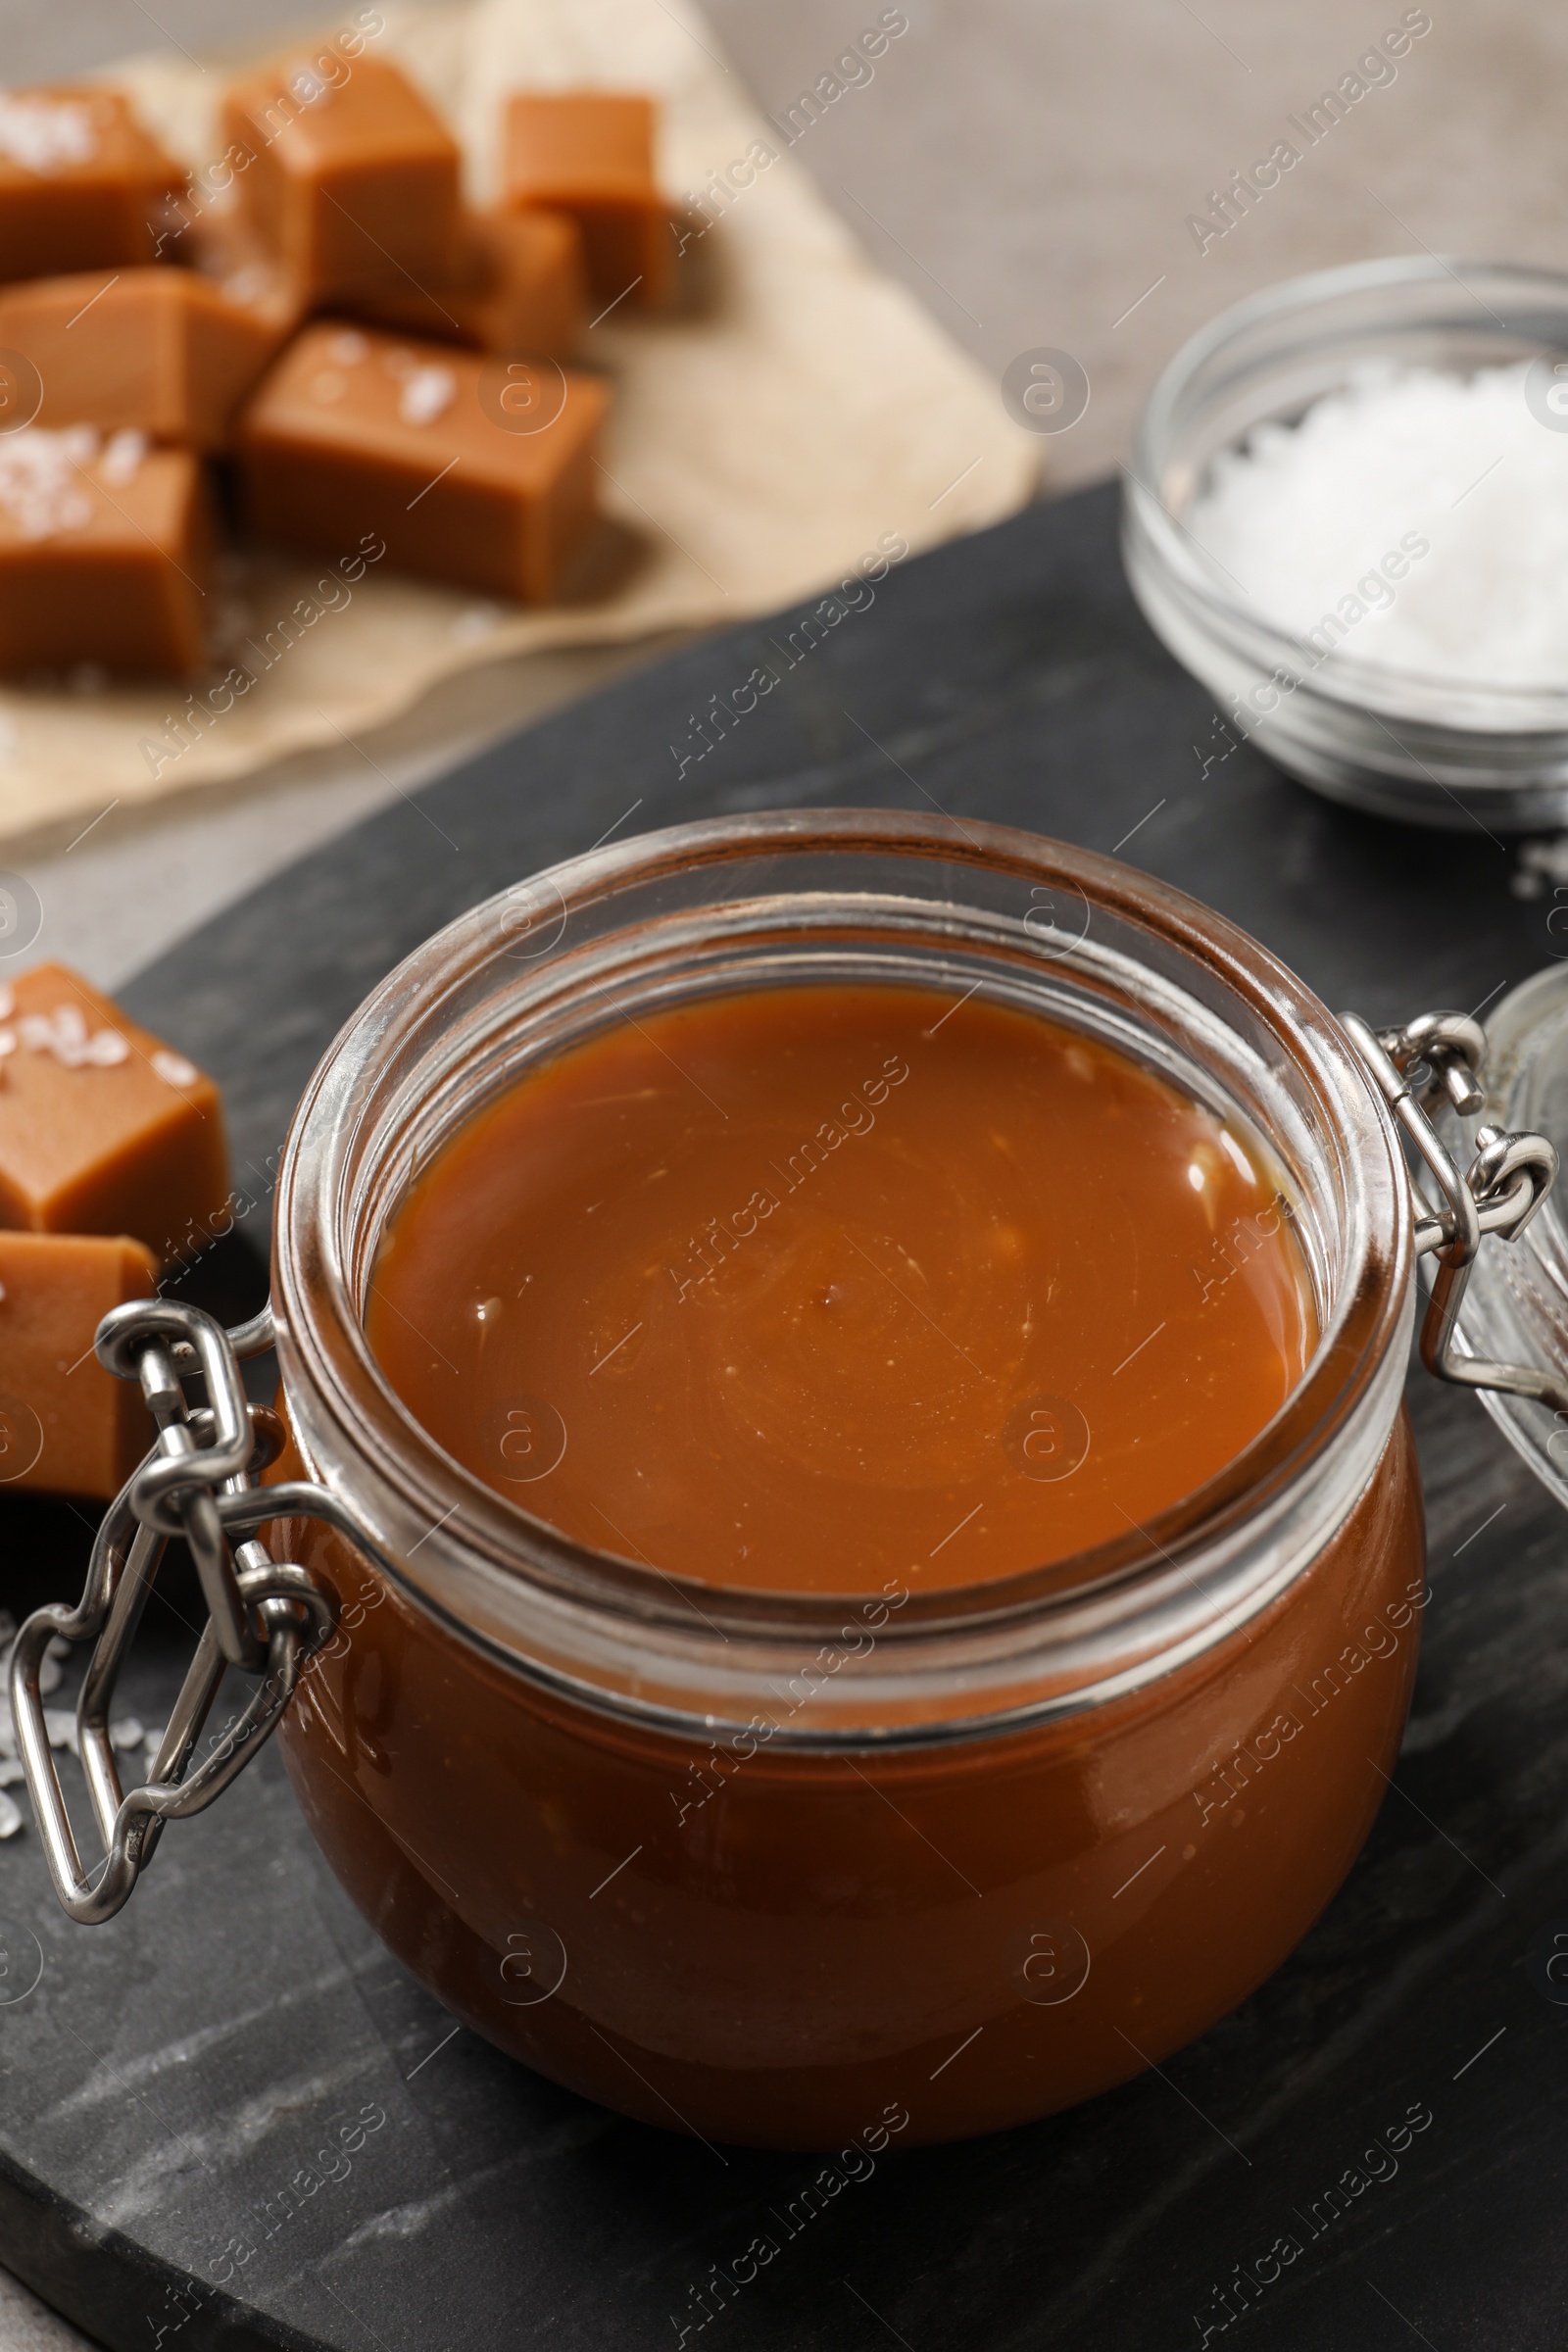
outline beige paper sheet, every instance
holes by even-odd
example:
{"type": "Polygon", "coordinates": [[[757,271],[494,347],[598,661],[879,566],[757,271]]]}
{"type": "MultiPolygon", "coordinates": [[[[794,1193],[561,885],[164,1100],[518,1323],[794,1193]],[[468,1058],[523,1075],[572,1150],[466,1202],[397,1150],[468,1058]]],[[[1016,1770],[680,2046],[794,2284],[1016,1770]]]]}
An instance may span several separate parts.
{"type": "MultiPolygon", "coordinates": [[[[476,196],[489,186],[501,93],[517,84],[644,87],[662,99],[662,179],[677,203],[760,140],[778,153],[682,261],[687,283],[678,312],[652,320],[613,313],[591,331],[587,357],[615,386],[601,486],[616,554],[608,588],[557,608],[527,612],[385,571],[313,597],[325,566],[261,551],[227,556],[215,599],[219,674],[237,659],[257,683],[212,722],[172,731],[187,701],[185,687],[10,686],[0,691],[0,838],[211,781],[247,776],[293,752],[384,725],[438,680],[502,655],[731,623],[823,591],[892,539],[914,552],[1015,512],[1034,493],[1041,444],[1008,419],[995,386],[952,345],[906,291],[877,270],[718,58],[712,31],[687,0],[473,0],[466,9],[387,8],[376,47],[413,71],[461,132],[476,196]]],[[[134,60],[103,77],[130,89],[172,147],[197,168],[222,153],[211,117],[220,74],[164,56],[134,60]]]]}

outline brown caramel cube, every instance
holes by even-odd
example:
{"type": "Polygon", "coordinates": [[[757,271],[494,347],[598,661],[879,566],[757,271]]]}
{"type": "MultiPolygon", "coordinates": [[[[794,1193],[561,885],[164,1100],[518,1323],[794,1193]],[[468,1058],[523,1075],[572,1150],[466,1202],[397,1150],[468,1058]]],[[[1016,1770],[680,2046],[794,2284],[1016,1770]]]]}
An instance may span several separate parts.
{"type": "Polygon", "coordinates": [[[241,208],[253,229],[312,304],[389,281],[424,283],[451,272],[460,215],[460,154],[456,142],[424,98],[393,65],[360,56],[337,81],[326,80],[318,65],[287,58],[231,87],[223,104],[224,136],[252,159],[235,179],[241,208]]]}
{"type": "Polygon", "coordinates": [[[49,963],[0,986],[0,1226],[40,1233],[133,1234],[166,1265],[191,1254],[227,1224],[229,1198],[226,1147],[219,1089],[186,1058],[129,1020],[106,998],[67,967],[49,963]]]}
{"type": "Polygon", "coordinates": [[[207,214],[192,224],[189,243],[181,255],[191,260],[203,279],[215,287],[222,301],[270,336],[273,350],[287,340],[303,322],[308,307],[305,291],[255,232],[247,219],[231,206],[226,211],[207,214]]]}
{"type": "Polygon", "coordinates": [[[150,1251],[133,1238],[0,1232],[0,1488],[30,1489],[111,1499],[154,1442],[155,1430],[138,1386],[104,1371],[92,1350],[97,1325],[112,1308],[155,1292],[159,1269],[150,1251]]]}
{"type": "Polygon", "coordinates": [[[395,332],[475,345],[490,352],[533,353],[560,359],[570,357],[581,340],[586,321],[586,287],[580,231],[567,215],[543,211],[469,213],[463,221],[457,265],[450,280],[427,289],[400,280],[361,296],[346,305],[359,318],[395,332]]]}
{"type": "Polygon", "coordinates": [[[275,364],[239,419],[238,444],[247,515],[257,534],[331,556],[380,538],[394,566],[522,601],[541,602],[553,595],[562,565],[593,517],[595,445],[609,396],[599,380],[544,363],[509,412],[501,362],[445,345],[406,342],[336,322],[322,322],[306,330],[275,364]],[[533,429],[510,429],[509,416],[533,429]]]}
{"type": "Polygon", "coordinates": [[[186,174],[143,129],[122,94],[70,85],[0,91],[0,278],[11,279],[153,262],[167,210],[185,184],[186,174]]]}
{"type": "Polygon", "coordinates": [[[0,436],[0,670],[14,672],[93,662],[119,674],[193,669],[203,660],[210,551],[207,506],[198,459],[185,450],[151,450],[142,434],[127,429],[102,441],[94,426],[78,425],[56,432],[36,427],[0,436]]]}
{"type": "Polygon", "coordinates": [[[653,172],[654,106],[640,96],[588,92],[514,95],[507,108],[502,170],[503,200],[508,208],[550,207],[574,218],[583,236],[590,286],[595,302],[608,304],[623,298],[630,307],[653,307],[666,299],[672,282],[674,252],[667,212],[653,172]]]}
{"type": "Polygon", "coordinates": [[[0,348],[22,354],[37,372],[42,391],[37,422],[48,428],[86,422],[105,428],[134,428],[156,439],[211,450],[224,445],[233,413],[282,340],[285,329],[270,325],[251,307],[226,298],[220,286],[190,270],[148,267],[105,277],[99,271],[25,282],[0,292],[0,348]]]}

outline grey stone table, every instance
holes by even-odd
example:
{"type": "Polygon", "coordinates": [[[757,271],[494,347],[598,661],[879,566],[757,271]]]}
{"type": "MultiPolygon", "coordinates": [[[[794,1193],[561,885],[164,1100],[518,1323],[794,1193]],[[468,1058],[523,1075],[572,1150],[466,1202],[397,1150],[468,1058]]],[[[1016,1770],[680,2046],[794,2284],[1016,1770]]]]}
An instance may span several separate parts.
{"type": "MultiPolygon", "coordinates": [[[[1568,1921],[1568,1527],[1471,1402],[1421,1380],[1411,1386],[1431,1508],[1433,1597],[1413,1719],[1395,1788],[1348,1885],[1285,1969],[1212,2034],[1141,2081],[1077,2112],[965,2146],[886,2159],[791,2236],[760,2278],[720,2299],[712,2277],[797,2201],[811,2160],[707,2147],[612,2118],[514,2067],[451,2021],[388,1957],[319,1867],[270,1752],[215,1812],[171,1834],[131,1908],[102,1931],[72,1931],[53,1909],[31,1835],[0,1850],[0,2258],[109,2346],[334,2346],[340,2352],[605,2352],[709,2342],[740,2352],[932,2352],[958,2333],[979,2352],[1152,2352],[1219,2336],[1217,2292],[1290,2231],[1303,2251],[1248,2321],[1268,2352],[1555,2351],[1568,2331],[1559,2222],[1568,2164],[1568,2044],[1540,1952],[1568,1921]],[[1412,2110],[1432,2120],[1394,2155],[1367,2155],[1412,2110]]],[[[750,630],[620,682],[286,871],[142,976],[129,1002],[224,1079],[241,1165],[263,1170],[320,1046],[389,963],[462,906],[622,823],[630,831],[720,808],[868,802],[1015,821],[1133,858],[1250,926],[1328,997],[1380,1018],[1435,1002],[1472,1007],[1545,959],[1549,902],[1515,896],[1516,858],[1483,830],[1415,836],[1328,808],[1221,736],[1203,695],[1152,644],[1121,583],[1110,493],[1093,490],[901,569],[704,762],[675,775],[689,711],[757,658],[750,630]]],[[[74,1581],[89,1531],[62,1508],[11,1501],[0,1527],[36,1592],[74,1581]]],[[[166,1705],[195,1603],[177,1585],[148,1633],[127,1700],[149,1721],[166,1705]]],[[[214,1302],[238,1312],[259,1275],[240,1245],[200,1274],[214,1302]]]]}

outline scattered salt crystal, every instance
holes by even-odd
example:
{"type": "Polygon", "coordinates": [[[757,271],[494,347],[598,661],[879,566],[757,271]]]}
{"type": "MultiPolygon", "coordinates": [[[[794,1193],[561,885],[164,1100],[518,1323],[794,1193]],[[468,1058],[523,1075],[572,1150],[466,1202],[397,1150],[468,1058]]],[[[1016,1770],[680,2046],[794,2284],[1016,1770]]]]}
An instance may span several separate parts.
{"type": "Polygon", "coordinates": [[[0,1020],[8,1020],[15,1009],[15,991],[9,984],[0,983],[0,1020]]]}
{"type": "Polygon", "coordinates": [[[315,399],[322,403],[331,404],[341,399],[347,391],[347,379],[340,371],[333,369],[324,369],[318,372],[312,380],[312,392],[315,399]]]}
{"type": "Polygon", "coordinates": [[[426,365],[416,368],[404,380],[399,402],[399,413],[403,421],[416,425],[429,424],[448,408],[456,395],[456,378],[451,368],[438,365],[426,365]]]}
{"type": "Polygon", "coordinates": [[[109,1736],[114,1748],[122,1750],[132,1750],[143,1746],[146,1736],[143,1727],[138,1719],[131,1717],[112,1722],[109,1727],[109,1736]]]}
{"type": "Polygon", "coordinates": [[[62,1667],[58,1658],[46,1652],[40,1663],[38,1671],[38,1686],[40,1694],[46,1697],[53,1694],[59,1688],[63,1679],[62,1667]]]}
{"type": "Polygon", "coordinates": [[[66,1748],[74,1755],[78,1752],[76,1720],[74,1712],[47,1708],[44,1712],[45,1733],[49,1745],[54,1748],[66,1748]]]}
{"type": "Polygon", "coordinates": [[[0,1030],[0,1056],[14,1050],[18,1041],[29,1052],[50,1053],[66,1067],[113,1066],[128,1058],[129,1045],[120,1033],[106,1028],[90,1035],[78,1006],[68,1004],[57,1007],[52,1015],[26,1014],[18,1022],[16,1033],[0,1030]]]}
{"type": "Polygon", "coordinates": [[[164,1741],[167,1727],[156,1727],[147,1731],[145,1735],[145,1749],[148,1760],[149,1768],[155,1763],[164,1741]]]}
{"type": "Polygon", "coordinates": [[[1568,882],[1568,835],[1558,835],[1544,841],[1526,841],[1520,849],[1518,865],[1510,880],[1511,894],[1522,899],[1534,899],[1544,896],[1548,882],[1555,886],[1568,882]]]}
{"type": "Polygon", "coordinates": [[[167,1049],[157,1049],[150,1057],[151,1068],[164,1082],[174,1088],[188,1088],[197,1082],[200,1073],[188,1059],[167,1049]]]}
{"type": "Polygon", "coordinates": [[[0,1756],[0,1788],[6,1788],[23,1783],[25,1778],[25,1769],[20,1758],[12,1756],[0,1756]]]}
{"type": "Polygon", "coordinates": [[[45,1646],[45,1654],[52,1657],[63,1660],[71,1654],[72,1643],[63,1636],[55,1635],[50,1638],[45,1646]]]}
{"type": "Polygon", "coordinates": [[[272,287],[274,273],[267,264],[249,264],[231,272],[220,281],[220,292],[223,299],[234,305],[248,306],[262,300],[272,287]]]}
{"type": "Polygon", "coordinates": [[[362,364],[368,355],[369,347],[367,337],[352,328],[334,335],[328,347],[331,358],[341,367],[352,367],[362,364]]]}
{"type": "Polygon", "coordinates": [[[466,608],[454,617],[449,625],[449,634],[458,642],[470,642],[490,634],[499,622],[500,612],[496,605],[480,603],[466,608]]]}
{"type": "MultiPolygon", "coordinates": [[[[90,1051],[86,1024],[78,1006],[68,1004],[57,1007],[48,1021],[48,1033],[37,1050],[50,1051],[65,1067],[79,1067],[88,1059],[90,1051]]],[[[28,1023],[23,1023],[24,1042],[27,1042],[28,1023]]]]}
{"type": "Polygon", "coordinates": [[[1527,364],[1482,369],[1470,376],[1382,362],[1365,364],[1293,424],[1264,423],[1243,445],[1218,455],[1183,522],[1264,618],[1302,641],[1302,657],[1313,665],[1333,654],[1441,680],[1494,686],[1568,687],[1568,434],[1542,421],[1527,398],[1527,364]]]}
{"type": "Polygon", "coordinates": [[[0,511],[24,539],[37,540],[84,525],[92,519],[93,503],[80,487],[80,469],[98,454],[99,438],[95,427],[76,426],[57,431],[31,426],[0,437],[0,511]]]}
{"type": "Polygon", "coordinates": [[[149,451],[150,441],[146,433],[132,428],[122,428],[113,433],[105,450],[100,466],[101,478],[107,483],[118,486],[127,483],[134,478],[149,451]]]}
{"type": "Polygon", "coordinates": [[[13,1798],[0,1789],[0,1840],[7,1840],[24,1828],[24,1816],[13,1798]]]}
{"type": "Polygon", "coordinates": [[[0,153],[25,169],[40,173],[90,161],[98,149],[90,108],[84,104],[0,91],[0,153]]]}

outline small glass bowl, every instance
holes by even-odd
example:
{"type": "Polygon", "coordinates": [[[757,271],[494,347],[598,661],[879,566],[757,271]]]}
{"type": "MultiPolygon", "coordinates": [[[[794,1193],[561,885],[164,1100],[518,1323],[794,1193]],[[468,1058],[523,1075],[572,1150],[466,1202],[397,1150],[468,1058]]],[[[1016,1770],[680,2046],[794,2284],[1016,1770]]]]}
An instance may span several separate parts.
{"type": "Polygon", "coordinates": [[[1542,269],[1426,258],[1369,262],[1294,278],[1227,311],[1184,346],[1156,382],[1141,423],[1123,504],[1123,556],[1131,586],[1152,627],[1176,658],[1216,697],[1220,718],[1233,735],[1251,737],[1281,766],[1326,795],[1410,823],[1544,830],[1568,822],[1568,688],[1499,687],[1454,677],[1439,680],[1336,652],[1332,661],[1265,617],[1183,523],[1216,453],[1242,444],[1264,421],[1292,424],[1369,361],[1423,366],[1463,375],[1535,358],[1568,358],[1568,276],[1542,269]]]}

